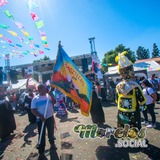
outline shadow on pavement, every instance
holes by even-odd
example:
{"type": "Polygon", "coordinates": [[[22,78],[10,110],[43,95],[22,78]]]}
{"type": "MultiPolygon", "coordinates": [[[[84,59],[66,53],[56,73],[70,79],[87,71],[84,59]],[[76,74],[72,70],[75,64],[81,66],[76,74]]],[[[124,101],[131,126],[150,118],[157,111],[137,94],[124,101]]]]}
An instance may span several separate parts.
{"type": "Polygon", "coordinates": [[[13,139],[14,139],[15,135],[14,133],[13,135],[11,135],[4,140],[5,141],[0,141],[0,159],[3,159],[3,155],[6,148],[11,144],[13,139]]]}
{"type": "Polygon", "coordinates": [[[76,109],[70,109],[66,110],[72,113],[78,113],[80,112],[76,109]]]}
{"type": "Polygon", "coordinates": [[[129,152],[130,153],[136,153],[140,152],[146,154],[149,160],[150,159],[155,160],[159,160],[160,158],[160,153],[159,155],[160,149],[160,148],[157,147],[150,144],[149,143],[147,148],[115,148],[115,143],[116,145],[117,141],[112,135],[111,138],[107,141],[109,146],[99,146],[96,150],[96,156],[98,160],[109,160],[113,159],[124,160],[130,160],[129,152]]]}
{"type": "Polygon", "coordinates": [[[38,158],[38,153],[31,153],[26,160],[32,160],[36,159],[37,160],[38,158]]]}
{"type": "Polygon", "coordinates": [[[141,152],[147,155],[148,155],[148,159],[156,160],[160,160],[160,148],[157,147],[152,145],[153,144],[148,144],[148,148],[145,148],[141,150],[141,152]]]}
{"type": "Polygon", "coordinates": [[[153,129],[160,130],[160,122],[156,122],[156,128],[153,129]]]}
{"type": "Polygon", "coordinates": [[[20,115],[18,116],[24,116],[28,113],[24,111],[25,112],[17,113],[18,114],[20,115]]]}
{"type": "Polygon", "coordinates": [[[65,122],[70,121],[68,122],[74,121],[78,123],[80,123],[80,120],[79,122],[78,117],[68,118],[68,115],[63,116],[56,114],[56,117],[60,119],[60,122],[65,122]]]}
{"type": "Polygon", "coordinates": [[[26,134],[24,137],[24,142],[22,146],[20,147],[22,148],[26,146],[26,144],[29,145],[31,145],[32,140],[29,140],[29,138],[31,138],[37,135],[34,131],[36,129],[37,125],[35,124],[30,124],[27,126],[26,127],[23,132],[23,133],[27,133],[26,134]]]}
{"type": "MultiPolygon", "coordinates": [[[[160,122],[157,122],[156,120],[156,127],[153,129],[158,130],[160,131],[160,122]]],[[[145,119],[143,118],[143,114],[141,117],[142,117],[141,120],[142,123],[145,119]]],[[[150,119],[149,122],[150,123],[151,123],[150,119]]],[[[142,124],[142,126],[143,126],[143,125],[142,124]]]]}

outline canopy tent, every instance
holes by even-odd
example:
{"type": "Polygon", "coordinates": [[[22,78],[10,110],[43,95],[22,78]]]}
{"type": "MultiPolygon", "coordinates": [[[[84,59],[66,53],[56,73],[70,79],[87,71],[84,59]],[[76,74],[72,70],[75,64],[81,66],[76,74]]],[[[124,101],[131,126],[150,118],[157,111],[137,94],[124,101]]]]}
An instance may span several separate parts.
{"type": "MultiPolygon", "coordinates": [[[[149,61],[147,62],[143,62],[135,63],[133,64],[135,73],[137,71],[147,70],[145,71],[147,71],[147,75],[149,76],[154,73],[158,73],[157,74],[158,77],[160,74],[160,66],[157,62],[153,61],[149,61]]],[[[108,74],[118,74],[118,66],[113,66],[115,67],[109,67],[108,70],[108,74]]]]}
{"type": "Polygon", "coordinates": [[[16,84],[12,84],[10,88],[9,86],[7,89],[7,91],[15,91],[21,89],[37,89],[38,84],[39,86],[39,81],[38,83],[35,79],[31,78],[29,79],[22,79],[18,80],[18,83],[16,84]]]}
{"type": "Polygon", "coordinates": [[[160,74],[160,66],[157,62],[153,61],[146,61],[148,62],[143,62],[135,63],[134,65],[134,69],[137,70],[141,70],[146,69],[147,71],[148,76],[149,78],[152,74],[156,74],[159,78],[160,74]]]}
{"type": "MultiPolygon", "coordinates": [[[[120,74],[116,73],[112,74],[109,74],[108,72],[104,74],[104,78],[106,78],[104,80],[112,78],[110,79],[113,79],[115,82],[117,78],[119,79],[121,77],[120,74]]],[[[147,71],[145,70],[137,70],[139,71],[135,71],[135,76],[140,77],[144,77],[146,80],[148,78],[147,73],[147,71]]]]}

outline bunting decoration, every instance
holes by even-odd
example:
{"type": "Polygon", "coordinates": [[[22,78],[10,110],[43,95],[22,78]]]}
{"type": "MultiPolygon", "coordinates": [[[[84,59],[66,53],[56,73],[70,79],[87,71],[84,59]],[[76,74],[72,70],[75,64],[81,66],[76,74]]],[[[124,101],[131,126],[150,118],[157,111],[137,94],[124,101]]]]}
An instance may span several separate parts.
{"type": "Polygon", "coordinates": [[[40,37],[42,41],[42,43],[44,47],[46,50],[50,50],[49,47],[47,40],[47,38],[45,32],[40,30],[41,29],[44,27],[44,23],[43,20],[36,21],[39,19],[39,18],[35,11],[32,11],[37,8],[38,8],[38,3],[37,5],[36,0],[26,0],[26,3],[30,13],[31,17],[34,22],[37,29],[40,35],[40,37]]]}
{"type": "Polygon", "coordinates": [[[16,37],[18,36],[16,32],[9,30],[7,30],[10,34],[16,37]]]}
{"type": "Polygon", "coordinates": [[[1,24],[0,23],[0,27],[4,29],[6,29],[10,26],[8,26],[1,24]]]}
{"type": "Polygon", "coordinates": [[[26,0],[27,8],[28,6],[29,11],[33,11],[32,10],[39,7],[35,1],[36,0],[26,0]]]}
{"type": "Polygon", "coordinates": [[[37,13],[31,12],[31,16],[34,21],[38,20],[38,16],[35,14],[37,13]]]}
{"type": "MultiPolygon", "coordinates": [[[[6,31],[15,37],[22,42],[24,42],[24,44],[28,45],[31,49],[35,50],[35,44],[34,46],[35,42],[33,41],[33,37],[30,36],[28,32],[24,29],[24,25],[22,23],[15,21],[12,22],[19,28],[22,33],[30,42],[24,41],[24,38],[18,36],[18,34],[16,32],[9,30],[6,31]]],[[[18,47],[22,48],[20,47],[24,47],[23,46],[19,44],[13,45],[11,40],[5,37],[3,37],[5,40],[6,41],[11,44],[10,45],[10,46],[15,48],[17,49],[18,47]]],[[[12,18],[12,20],[14,19],[12,14],[7,10],[3,11],[8,18],[12,18]]],[[[35,51],[37,52],[32,54],[35,56],[36,55],[37,57],[37,53],[42,54],[45,52],[43,51],[35,51]]],[[[1,24],[0,27],[4,29],[7,29],[8,27],[8,26],[1,24]]],[[[43,25],[42,21],[39,25],[43,25]]],[[[36,43],[36,47],[39,47],[38,43],[37,45],[36,43]]],[[[25,54],[26,56],[26,53],[25,54]]]]}
{"type": "Polygon", "coordinates": [[[69,57],[60,44],[59,43],[59,47],[56,61],[55,65],[53,69],[52,79],[51,82],[51,86],[58,88],[61,92],[69,97],[71,97],[74,102],[80,105],[80,109],[82,114],[85,116],[89,116],[90,109],[92,100],[92,83],[80,72],[78,68],[69,57]]]}
{"type": "Polygon", "coordinates": [[[13,15],[7,10],[6,10],[4,11],[3,11],[5,15],[9,18],[14,19],[13,15]]]}
{"type": "MultiPolygon", "coordinates": [[[[26,0],[26,3],[31,16],[34,22],[41,40],[42,43],[41,47],[38,43],[34,42],[34,39],[25,28],[23,24],[15,19],[14,15],[7,9],[1,10],[4,15],[13,23],[14,23],[17,28],[21,31],[21,35],[18,34],[18,32],[16,32],[10,28],[10,26],[4,24],[0,24],[0,28],[4,29],[4,30],[8,35],[8,33],[21,42],[19,43],[18,44],[15,40],[9,37],[7,39],[7,36],[3,34],[0,34],[0,38],[1,38],[0,42],[1,44],[0,48],[1,48],[5,51],[0,53],[0,56],[3,56],[5,59],[7,54],[10,57],[14,57],[16,56],[20,58],[25,56],[26,55],[31,54],[36,57],[45,53],[43,50],[43,49],[50,50],[48,44],[46,34],[45,32],[40,30],[41,29],[44,27],[44,21],[40,19],[39,20],[39,16],[33,10],[39,7],[38,6],[36,3],[36,0],[26,0]],[[28,49],[23,49],[24,45],[27,45],[28,49]],[[43,44],[43,47],[45,48],[41,49],[41,48],[43,44]],[[16,42],[14,43],[13,43],[14,41],[16,42]]],[[[7,4],[9,2],[6,0],[0,0],[0,7],[7,4]]]]}
{"type": "Polygon", "coordinates": [[[39,29],[43,27],[44,26],[44,22],[41,20],[37,22],[35,22],[37,30],[38,29],[39,29]]]}
{"type": "Polygon", "coordinates": [[[6,0],[0,0],[0,7],[8,3],[8,1],[6,0]]]}
{"type": "Polygon", "coordinates": [[[14,22],[16,26],[20,29],[23,29],[24,27],[22,23],[18,22],[14,22]]]}

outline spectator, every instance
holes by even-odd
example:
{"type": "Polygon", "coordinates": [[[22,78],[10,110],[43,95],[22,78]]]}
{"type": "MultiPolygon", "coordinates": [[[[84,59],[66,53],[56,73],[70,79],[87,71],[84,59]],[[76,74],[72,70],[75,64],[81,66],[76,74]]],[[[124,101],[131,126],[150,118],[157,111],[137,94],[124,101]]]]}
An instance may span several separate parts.
{"type": "Polygon", "coordinates": [[[157,96],[156,98],[156,93],[153,91],[152,86],[149,82],[148,80],[144,80],[141,85],[143,88],[143,92],[146,99],[146,105],[147,109],[143,111],[143,113],[145,120],[146,121],[142,122],[142,124],[147,125],[148,128],[155,128],[156,126],[155,121],[156,123],[156,117],[154,111],[155,104],[156,100],[157,96]],[[147,112],[149,112],[152,118],[152,122],[153,123],[149,124],[148,119],[147,112]]]}
{"type": "Polygon", "coordinates": [[[157,92],[157,90],[158,92],[160,87],[159,86],[158,80],[157,82],[156,75],[154,73],[151,77],[151,78],[148,79],[149,81],[152,85],[153,90],[157,92]]]}
{"type": "Polygon", "coordinates": [[[92,99],[92,103],[90,112],[91,114],[92,122],[95,123],[100,126],[101,124],[102,126],[105,121],[104,111],[103,110],[100,99],[97,93],[97,86],[93,84],[92,89],[93,87],[92,99]]]}
{"type": "Polygon", "coordinates": [[[72,111],[73,107],[73,102],[71,98],[67,96],[65,96],[65,101],[66,107],[69,111],[71,109],[72,111]]]}
{"type": "Polygon", "coordinates": [[[24,101],[24,105],[26,112],[27,110],[28,115],[28,119],[31,125],[32,124],[36,123],[36,116],[32,114],[34,113],[31,112],[31,102],[34,96],[32,90],[29,90],[28,94],[25,95],[24,101]]]}
{"type": "Polygon", "coordinates": [[[64,101],[64,97],[65,97],[63,93],[58,89],[56,88],[54,92],[55,92],[56,106],[57,110],[57,114],[61,116],[63,116],[67,115],[66,105],[65,105],[64,101]]]}
{"type": "Polygon", "coordinates": [[[5,91],[3,87],[0,86],[0,138],[1,140],[5,140],[5,138],[7,138],[16,128],[15,118],[14,117],[11,104],[8,99],[5,95],[5,91]]]}
{"type": "Polygon", "coordinates": [[[138,77],[136,76],[135,75],[135,80],[138,85],[140,85],[140,81],[138,77]]]}
{"type": "Polygon", "coordinates": [[[10,99],[11,105],[13,110],[16,111],[17,109],[17,102],[16,93],[15,92],[11,94],[10,99]]]}
{"type": "Polygon", "coordinates": [[[98,96],[101,96],[101,87],[99,82],[96,82],[96,84],[98,91],[98,96]]]}

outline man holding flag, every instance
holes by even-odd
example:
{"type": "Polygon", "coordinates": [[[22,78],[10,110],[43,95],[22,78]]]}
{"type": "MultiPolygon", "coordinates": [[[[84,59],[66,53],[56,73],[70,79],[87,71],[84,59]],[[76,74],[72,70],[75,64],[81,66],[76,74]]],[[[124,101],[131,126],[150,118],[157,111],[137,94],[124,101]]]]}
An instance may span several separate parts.
{"type": "MultiPolygon", "coordinates": [[[[53,71],[51,82],[51,87],[55,88],[54,87],[59,89],[62,93],[71,98],[76,103],[80,105],[81,113],[86,116],[89,116],[92,99],[92,83],[80,72],[78,68],[72,61],[63,49],[61,45],[59,44],[58,52],[56,62],[53,71]]],[[[38,87],[39,95],[32,100],[31,108],[34,115],[37,116],[38,125],[39,139],[38,145],[39,143],[38,151],[39,149],[40,158],[44,158],[45,138],[45,128],[47,127],[48,131],[48,135],[49,141],[51,145],[51,148],[56,149],[54,142],[54,128],[53,107],[54,102],[55,104],[55,100],[52,95],[53,94],[48,95],[45,86],[41,83],[38,87]],[[50,102],[53,101],[53,104],[50,102]],[[44,128],[43,130],[43,126],[44,124],[44,128]],[[50,98],[52,97],[53,99],[50,98]]]]}

